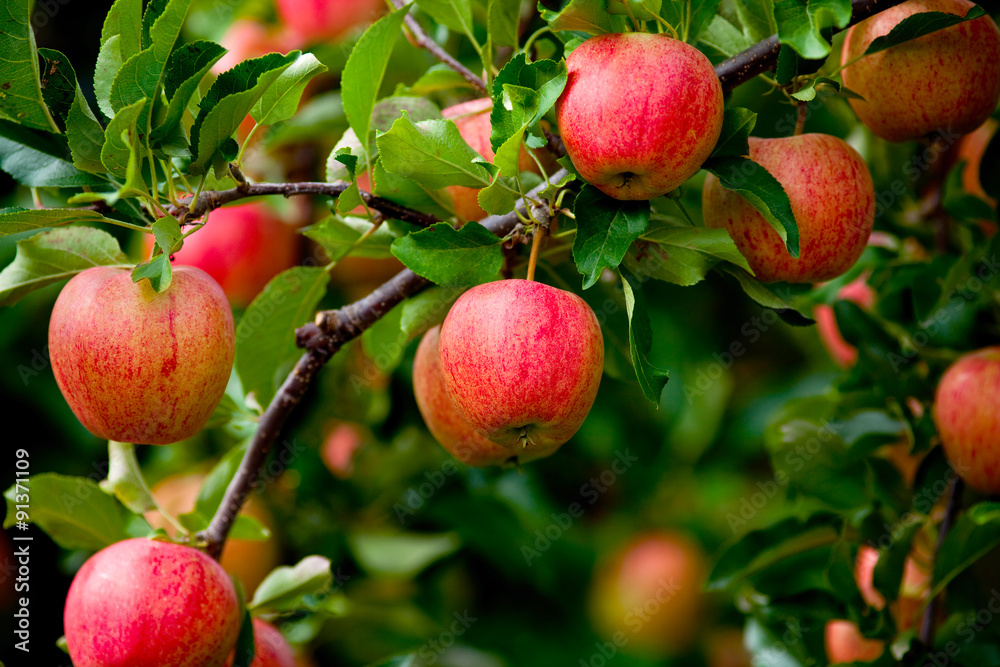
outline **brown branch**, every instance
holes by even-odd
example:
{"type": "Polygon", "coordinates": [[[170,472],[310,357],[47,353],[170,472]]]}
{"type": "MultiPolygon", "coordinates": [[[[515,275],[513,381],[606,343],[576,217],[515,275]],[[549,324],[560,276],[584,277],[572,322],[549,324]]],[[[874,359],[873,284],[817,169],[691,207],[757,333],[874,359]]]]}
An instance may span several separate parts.
{"type": "MultiPolygon", "coordinates": [[[[934,557],[936,563],[943,543],[957,517],[961,504],[961,499],[964,485],[959,475],[954,475],[950,484],[945,515],[940,526],[935,548],[934,557]]],[[[933,643],[935,619],[941,594],[928,601],[921,622],[919,638],[925,646],[930,647],[933,643]]]]}

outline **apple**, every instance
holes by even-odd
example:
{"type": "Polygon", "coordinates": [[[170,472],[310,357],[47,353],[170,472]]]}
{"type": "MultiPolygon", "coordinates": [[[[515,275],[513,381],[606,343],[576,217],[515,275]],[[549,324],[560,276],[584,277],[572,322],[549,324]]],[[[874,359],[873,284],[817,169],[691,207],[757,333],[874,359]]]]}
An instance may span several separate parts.
{"type": "MultiPolygon", "coordinates": [[[[270,280],[283,271],[294,266],[299,258],[300,237],[294,227],[283,222],[264,203],[251,203],[217,209],[210,214],[205,225],[185,239],[182,249],[172,255],[176,264],[199,267],[218,282],[233,306],[245,307],[261,292],[270,280]]],[[[152,252],[153,238],[146,234],[144,239],[146,255],[152,252]]]]}
{"type": "Polygon", "coordinates": [[[964,136],[959,140],[957,148],[957,161],[966,161],[962,174],[962,184],[965,191],[989,202],[993,207],[997,207],[997,199],[985,191],[980,180],[980,170],[983,156],[994,136],[1000,123],[990,118],[974,131],[964,136]]]}
{"type": "Polygon", "coordinates": [[[296,44],[289,40],[287,35],[277,32],[258,21],[245,19],[238,19],[231,25],[220,39],[218,43],[228,51],[212,68],[212,72],[217,75],[230,69],[245,60],[262,56],[272,52],[281,53],[286,53],[297,48],[296,44]]]}
{"type": "Polygon", "coordinates": [[[328,470],[336,477],[340,479],[348,479],[353,472],[353,460],[358,450],[364,445],[365,437],[363,429],[359,424],[342,422],[336,422],[329,427],[320,452],[321,457],[328,470]]]}
{"type": "MultiPolygon", "coordinates": [[[[817,332],[822,342],[836,363],[845,369],[851,367],[856,363],[858,356],[858,350],[843,338],[839,329],[832,306],[825,304],[819,304],[814,309],[814,318],[816,322],[817,332]]],[[[867,272],[839,289],[837,294],[838,299],[850,301],[869,311],[874,306],[875,292],[867,283],[868,274],[867,272]]]]}
{"type": "Polygon", "coordinates": [[[343,36],[353,28],[369,23],[376,19],[386,5],[382,0],[276,0],[276,7],[281,21],[295,41],[295,47],[299,48],[317,42],[333,41],[343,36]]]}
{"type": "Polygon", "coordinates": [[[710,60],[694,47],[662,34],[621,33],[597,35],[585,41],[567,57],[568,82],[555,107],[560,134],[572,163],[584,179],[611,197],[623,200],[648,200],[674,190],[697,172],[713,150],[719,138],[723,121],[723,92],[710,60]]]}
{"type": "Polygon", "coordinates": [[[569,439],[583,423],[595,399],[602,374],[604,353],[602,334],[594,312],[578,295],[532,281],[513,279],[479,285],[465,292],[453,305],[442,326],[439,345],[440,365],[445,388],[458,413],[476,432],[519,455],[535,458],[547,455],[569,439]]]}
{"type": "Polygon", "coordinates": [[[737,193],[723,188],[717,178],[710,174],[706,179],[703,192],[703,210],[706,228],[726,228],[760,282],[817,282],[829,280],[847,272],[863,253],[874,224],[875,195],[872,177],[862,157],[842,139],[823,134],[806,134],[792,137],[769,139],[749,138],[750,157],[777,179],[787,192],[799,230],[800,256],[794,259],[787,251],[778,233],[747,200],[737,193]]]}
{"type": "Polygon", "coordinates": [[[413,366],[413,382],[415,398],[420,412],[431,434],[448,452],[469,466],[480,467],[504,464],[512,459],[517,460],[517,456],[511,449],[493,442],[478,433],[459,416],[445,389],[440,367],[439,355],[440,325],[426,332],[418,347],[413,366]]]}
{"type": "Polygon", "coordinates": [[[205,425],[222,398],[232,371],[234,356],[234,327],[232,313],[221,288],[208,274],[194,267],[175,267],[170,287],[158,294],[146,279],[135,283],[128,268],[100,266],[87,269],[71,279],[58,295],[49,323],[49,348],[52,370],[62,394],[81,423],[98,438],[138,444],[169,444],[194,436],[205,425]]]}
{"type": "Polygon", "coordinates": [[[881,640],[864,637],[855,623],[847,620],[830,620],[825,627],[825,639],[827,656],[830,664],[837,664],[874,661],[881,656],[885,649],[885,643],[881,640]]]}
{"type": "Polygon", "coordinates": [[[220,565],[205,554],[191,547],[143,538],[134,538],[110,545],[88,559],[74,577],[65,602],[64,630],[69,653],[75,667],[220,667],[234,647],[241,623],[241,611],[233,583],[220,565]]]}
{"type": "Polygon", "coordinates": [[[1000,494],[1000,346],[994,346],[963,355],[945,371],[937,386],[934,403],[934,418],[942,445],[949,461],[970,487],[987,494],[1000,494]]]}
{"type": "MultiPolygon", "coordinates": [[[[296,658],[289,644],[280,631],[268,622],[258,618],[253,618],[255,656],[251,662],[249,667],[296,667],[296,658]]],[[[226,664],[228,667],[233,664],[234,658],[230,657],[226,664]]]]}
{"type": "MultiPolygon", "coordinates": [[[[929,594],[931,579],[928,569],[918,563],[916,551],[905,560],[903,578],[892,611],[899,629],[904,631],[917,626],[917,617],[929,594]]],[[[885,597],[875,588],[873,580],[879,554],[877,550],[864,544],[859,550],[855,564],[855,577],[863,599],[872,607],[879,610],[884,609],[886,602],[885,597]]]]}
{"type": "Polygon", "coordinates": [[[706,559],[700,548],[684,536],[670,532],[650,532],[639,535],[598,566],[592,582],[589,598],[589,612],[594,627],[598,633],[620,645],[629,652],[662,655],[676,654],[688,648],[697,636],[703,615],[703,602],[702,588],[706,579],[706,559]]]}
{"type": "MultiPolygon", "coordinates": [[[[988,15],[974,20],[961,23],[860,59],[846,67],[842,73],[844,85],[864,98],[848,100],[859,119],[878,136],[893,142],[916,140],[937,131],[953,134],[964,134],[972,131],[990,116],[1000,98],[1000,31],[988,15]]],[[[921,12],[941,12],[963,16],[976,5],[968,0],[910,0],[884,10],[851,28],[846,34],[842,52],[842,64],[847,64],[865,52],[873,40],[888,33],[905,18],[921,12]]]]}
{"type": "MultiPolygon", "coordinates": [[[[243,506],[241,513],[256,519],[273,533],[267,540],[249,540],[230,538],[226,542],[219,562],[226,571],[240,579],[250,598],[262,580],[281,562],[280,546],[274,534],[275,520],[265,505],[252,494],[243,506]]],[[[189,513],[194,510],[198,495],[205,478],[204,474],[195,473],[184,475],[174,475],[161,480],[152,489],[152,494],[161,508],[173,516],[189,513]]],[[[151,527],[165,529],[173,538],[177,536],[171,525],[158,511],[152,510],[144,515],[151,527]]]]}

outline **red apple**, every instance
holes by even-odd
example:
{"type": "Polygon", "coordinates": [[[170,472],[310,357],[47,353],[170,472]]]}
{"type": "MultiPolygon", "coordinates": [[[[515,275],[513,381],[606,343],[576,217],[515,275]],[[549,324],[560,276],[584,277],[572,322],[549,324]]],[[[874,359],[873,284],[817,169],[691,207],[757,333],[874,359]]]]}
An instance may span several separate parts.
{"type": "Polygon", "coordinates": [[[578,295],[528,280],[506,280],[475,286],[457,300],[445,320],[440,333],[440,362],[445,388],[459,415],[478,433],[518,454],[538,458],[554,451],[578,430],[594,402],[602,374],[604,350],[602,334],[593,311],[578,295]]]}
{"type": "Polygon", "coordinates": [[[359,424],[336,422],[328,430],[320,453],[323,461],[329,471],[336,477],[340,479],[348,479],[353,472],[353,460],[357,452],[364,444],[365,437],[363,429],[359,424]]]}
{"type": "Polygon", "coordinates": [[[779,235],[759,212],[741,195],[723,188],[717,178],[710,174],[706,180],[703,193],[704,224],[710,228],[726,228],[760,281],[819,282],[832,279],[848,271],[862,254],[873,227],[875,206],[874,185],[868,168],[861,156],[843,140],[824,134],[806,134],[784,138],[768,139],[749,138],[750,158],[758,163],[781,183],[788,195],[799,230],[800,256],[794,259],[787,251],[779,235]]]}
{"type": "MultiPolygon", "coordinates": [[[[299,256],[300,238],[294,227],[283,222],[264,203],[253,203],[217,209],[211,213],[205,226],[185,239],[183,247],[173,255],[176,264],[199,267],[218,282],[233,306],[246,307],[274,276],[295,265],[299,256]]],[[[144,239],[147,256],[152,250],[153,236],[147,234],[144,239]]]]}
{"type": "Polygon", "coordinates": [[[276,4],[279,18],[296,40],[296,49],[312,43],[335,40],[343,36],[351,29],[371,22],[376,19],[385,7],[383,0],[277,0],[276,4]]]}
{"type": "MultiPolygon", "coordinates": [[[[897,597],[891,608],[899,629],[903,631],[916,626],[918,613],[922,608],[930,591],[931,578],[927,569],[919,564],[913,554],[905,560],[903,577],[897,597]]],[[[855,566],[855,575],[858,586],[864,600],[872,607],[879,610],[884,609],[886,602],[885,597],[874,587],[873,578],[879,555],[878,551],[870,546],[864,545],[859,549],[855,566]]]]}
{"type": "MultiPolygon", "coordinates": [[[[249,667],[296,667],[296,658],[289,644],[280,631],[269,623],[258,618],[253,619],[255,655],[249,667]]],[[[226,665],[231,666],[235,660],[231,656],[227,661],[226,665]]]]}
{"type": "Polygon", "coordinates": [[[228,51],[212,68],[212,73],[219,74],[228,70],[245,60],[262,56],[272,52],[283,53],[293,50],[298,46],[290,41],[287,36],[270,29],[266,25],[254,20],[240,19],[233,22],[218,42],[228,51]]]}
{"type": "Polygon", "coordinates": [[[162,293],[155,292],[147,279],[134,284],[128,269],[117,267],[93,267],[78,274],[61,290],[52,312],[49,327],[49,349],[53,374],[66,401],[82,424],[99,438],[139,444],[167,444],[190,438],[201,430],[221,400],[230,377],[234,358],[234,327],[232,313],[220,286],[199,268],[175,267],[171,285],[162,293]]]}
{"type": "Polygon", "coordinates": [[[474,431],[458,414],[445,389],[440,368],[439,352],[440,326],[427,331],[416,352],[413,369],[414,393],[418,407],[431,434],[449,453],[468,465],[475,467],[501,465],[517,456],[512,450],[491,441],[474,431]]]}
{"type": "MultiPolygon", "coordinates": [[[[825,304],[819,304],[814,309],[814,317],[816,321],[817,332],[822,342],[838,365],[844,368],[849,368],[856,363],[858,355],[857,349],[843,338],[836,321],[832,306],[825,304]]],[[[874,306],[875,292],[866,282],[869,274],[867,272],[839,289],[837,294],[838,299],[850,301],[867,310],[874,306]]]]}
{"type": "Polygon", "coordinates": [[[556,105],[560,134],[571,160],[582,177],[608,195],[621,200],[646,200],[671,192],[696,173],[711,153],[721,133],[723,118],[723,91],[710,61],[696,48],[662,34],[626,33],[598,35],[587,40],[567,57],[568,82],[556,105]]]}
{"type": "MultiPolygon", "coordinates": [[[[845,68],[842,73],[844,85],[864,98],[848,100],[859,119],[877,135],[889,141],[899,142],[919,139],[933,132],[943,131],[949,134],[964,134],[972,131],[991,115],[1000,97],[1000,31],[988,15],[935,32],[863,58],[845,68]]],[[[874,39],[889,33],[904,18],[922,12],[941,12],[964,16],[976,5],[968,0],[910,0],[884,10],[850,29],[845,38],[842,53],[842,63],[846,64],[865,52],[874,39]]]]}
{"type": "Polygon", "coordinates": [[[1000,345],[963,355],[943,374],[937,387],[934,405],[934,418],[942,445],[949,461],[970,487],[987,494],[1000,494],[1000,345]]]}
{"type": "Polygon", "coordinates": [[[240,627],[241,613],[233,584],[221,566],[205,554],[193,548],[166,542],[135,538],[116,543],[100,551],[85,562],[73,579],[66,601],[64,615],[64,630],[69,652],[75,667],[220,667],[234,647],[240,627]]]}
{"type": "Polygon", "coordinates": [[[885,644],[882,640],[866,638],[862,635],[856,624],[847,620],[830,620],[825,627],[825,640],[828,659],[831,664],[836,664],[873,661],[880,657],[885,649],[885,644]]]}
{"type": "Polygon", "coordinates": [[[589,598],[590,616],[595,629],[602,635],[630,652],[663,655],[675,654],[687,648],[696,637],[703,619],[704,602],[702,592],[706,577],[705,557],[698,546],[682,535],[668,532],[653,532],[638,536],[599,566],[594,575],[589,598]]]}
{"type": "Polygon", "coordinates": [[[957,160],[966,162],[962,174],[962,184],[965,191],[989,202],[992,206],[996,207],[998,201],[984,190],[980,178],[980,172],[983,155],[1000,125],[997,121],[990,118],[974,131],[962,137],[959,141],[957,151],[957,160]]]}

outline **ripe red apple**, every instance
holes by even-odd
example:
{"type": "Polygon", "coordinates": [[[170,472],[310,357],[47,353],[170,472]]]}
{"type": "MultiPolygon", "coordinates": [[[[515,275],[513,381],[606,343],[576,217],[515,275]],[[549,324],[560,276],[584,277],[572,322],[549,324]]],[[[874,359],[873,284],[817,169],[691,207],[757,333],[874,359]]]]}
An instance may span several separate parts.
{"type": "Polygon", "coordinates": [[[621,646],[623,651],[661,655],[675,654],[687,648],[697,636],[702,620],[704,603],[702,590],[706,577],[705,557],[700,548],[684,536],[669,532],[652,532],[640,535],[599,565],[595,573],[589,596],[589,612],[594,628],[603,636],[621,646]]]}
{"type": "Polygon", "coordinates": [[[272,52],[286,53],[299,47],[289,39],[288,35],[278,32],[255,20],[239,19],[233,22],[218,42],[228,51],[212,68],[212,73],[219,74],[228,70],[245,60],[262,56],[272,52]]]}
{"type": "Polygon", "coordinates": [[[937,387],[934,405],[934,418],[942,445],[948,459],[970,487],[987,494],[1000,494],[1000,345],[963,355],[943,374],[937,387]]]}
{"type": "Polygon", "coordinates": [[[458,298],[442,325],[439,347],[441,369],[445,387],[459,415],[478,433],[518,454],[538,458],[554,451],[579,429],[594,402],[602,374],[604,350],[602,334],[593,311],[578,295],[528,280],[506,280],[476,286],[458,298]]]}
{"type": "MultiPolygon", "coordinates": [[[[931,577],[928,569],[917,562],[917,552],[905,560],[903,577],[897,597],[891,609],[896,620],[897,626],[902,632],[916,626],[918,613],[922,608],[930,591],[931,577]]],[[[874,586],[874,572],[879,556],[878,550],[864,544],[859,550],[855,564],[855,578],[863,598],[872,607],[879,610],[884,609],[886,602],[885,597],[874,586]]]]}
{"type": "Polygon", "coordinates": [[[279,18],[296,41],[295,48],[300,48],[316,42],[337,40],[351,29],[371,22],[377,18],[386,5],[380,0],[277,0],[276,4],[279,18]]]}
{"type": "MultiPolygon", "coordinates": [[[[939,130],[955,134],[965,134],[975,129],[992,113],[1000,96],[1000,31],[988,15],[923,36],[863,58],[845,68],[842,73],[844,85],[865,98],[848,100],[859,119],[877,135],[889,141],[899,142],[918,139],[939,130]]],[[[845,38],[842,53],[842,63],[846,64],[865,52],[874,39],[887,34],[903,19],[916,13],[932,11],[965,16],[975,5],[968,0],[910,0],[897,6],[888,8],[851,28],[845,38]]]]}
{"type": "Polygon", "coordinates": [[[415,356],[413,371],[414,393],[418,407],[431,434],[447,451],[461,461],[473,467],[500,465],[517,457],[514,451],[491,441],[474,431],[458,414],[445,389],[440,368],[439,353],[440,325],[428,331],[422,339],[415,356]]]}
{"type": "Polygon", "coordinates": [[[806,134],[773,139],[749,138],[750,158],[758,163],[781,183],[788,195],[799,230],[800,256],[794,259],[787,251],[781,238],[762,215],[741,195],[723,188],[717,178],[711,174],[707,177],[703,192],[704,225],[710,228],[726,228],[760,281],[819,282],[837,277],[851,268],[863,252],[873,227],[875,206],[874,184],[868,168],[861,156],[843,140],[824,134],[806,134]]]}
{"type": "MultiPolygon", "coordinates": [[[[260,583],[281,561],[280,546],[275,535],[275,521],[267,507],[255,496],[251,494],[240,513],[252,517],[272,531],[271,537],[265,540],[249,540],[230,538],[226,542],[219,562],[227,572],[239,578],[250,598],[260,583]]],[[[152,493],[160,507],[174,517],[194,510],[198,495],[205,478],[200,472],[186,475],[174,475],[161,480],[152,489],[152,493]]],[[[165,529],[173,537],[177,536],[170,523],[157,511],[153,510],[144,515],[152,527],[165,529]]]]}
{"type": "Polygon", "coordinates": [[[568,82],[556,105],[560,134],[571,160],[582,177],[609,196],[624,200],[646,200],[668,193],[696,173],[712,152],[720,136],[723,119],[723,91],[710,61],[697,48],[662,34],[620,33],[598,35],[587,40],[567,57],[568,82]]]}
{"type": "Polygon", "coordinates": [[[353,460],[357,452],[364,444],[365,439],[363,427],[359,424],[344,422],[334,422],[327,430],[320,454],[323,461],[328,470],[336,477],[340,479],[348,479],[353,472],[354,465],[353,460]]]}
{"type": "Polygon", "coordinates": [[[194,548],[166,542],[135,538],[116,543],[100,551],[85,562],[74,578],[67,596],[64,614],[64,630],[69,652],[75,667],[220,667],[235,646],[242,615],[231,579],[218,563],[194,548]]]}
{"type": "MultiPolygon", "coordinates": [[[[287,641],[279,630],[269,623],[258,618],[253,619],[255,655],[249,667],[296,667],[296,659],[293,651],[287,641]]],[[[233,665],[234,659],[232,655],[226,662],[227,667],[233,665]]]]}
{"type": "Polygon", "coordinates": [[[53,373],[63,396],[81,423],[92,433],[101,438],[137,444],[170,444],[193,436],[201,430],[221,400],[230,377],[234,358],[234,324],[231,310],[219,285],[201,270],[193,267],[175,267],[171,285],[163,293],[156,293],[147,279],[134,284],[129,270],[117,267],[94,267],[77,274],[61,291],[52,312],[49,327],[49,349],[53,373]]]}
{"type": "Polygon", "coordinates": [[[847,620],[830,620],[825,627],[825,637],[827,657],[831,664],[836,664],[860,662],[871,662],[881,656],[885,649],[885,643],[881,640],[867,638],[863,636],[855,623],[847,620]]]}
{"type": "MultiPolygon", "coordinates": [[[[218,282],[233,306],[246,307],[274,276],[295,265],[299,256],[300,238],[294,227],[283,222],[264,203],[253,203],[217,209],[211,213],[205,226],[185,239],[183,247],[173,255],[176,264],[199,267],[218,282]]],[[[147,256],[152,251],[153,237],[147,234],[144,239],[147,256]]]]}
{"type": "MultiPolygon", "coordinates": [[[[844,368],[849,368],[856,363],[858,355],[857,349],[843,338],[839,329],[832,306],[825,304],[819,304],[814,309],[814,318],[816,322],[817,332],[822,342],[836,363],[844,368]]],[[[867,283],[868,274],[867,272],[844,286],[837,293],[838,299],[850,301],[864,309],[869,310],[874,306],[875,292],[867,283]]]]}

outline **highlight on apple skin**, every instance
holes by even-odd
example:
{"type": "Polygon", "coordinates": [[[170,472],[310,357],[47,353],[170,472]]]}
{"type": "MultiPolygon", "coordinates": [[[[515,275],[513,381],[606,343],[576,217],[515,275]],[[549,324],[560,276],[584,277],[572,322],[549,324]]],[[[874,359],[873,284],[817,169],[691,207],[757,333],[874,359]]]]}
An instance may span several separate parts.
{"type": "MultiPolygon", "coordinates": [[[[879,137],[894,142],[917,140],[933,132],[940,131],[950,135],[970,133],[990,116],[1000,98],[1000,31],[988,15],[925,35],[857,60],[842,70],[843,85],[865,99],[850,98],[849,102],[860,120],[879,137]]],[[[880,12],[849,29],[844,40],[841,61],[845,65],[862,55],[876,38],[886,35],[903,19],[921,12],[941,12],[964,16],[976,5],[968,0],[910,0],[880,12]]]]}
{"type": "Polygon", "coordinates": [[[64,630],[70,656],[75,667],[219,667],[223,664],[237,640],[242,614],[232,581],[220,565],[202,552],[187,546],[141,538],[133,538],[110,545],[87,560],[74,577],[67,596],[64,613],[64,630]]]}
{"type": "Polygon", "coordinates": [[[440,334],[440,362],[445,388],[459,415],[478,433],[517,454],[535,458],[549,454],[573,436],[584,421],[596,397],[603,369],[604,343],[596,317],[584,300],[572,293],[532,281],[513,279],[479,285],[465,292],[451,308],[440,334]]]}
{"type": "Polygon", "coordinates": [[[749,138],[750,158],[758,163],[782,185],[788,195],[799,230],[799,258],[791,257],[778,233],[750,202],[737,193],[723,188],[715,175],[708,174],[703,191],[703,209],[706,228],[726,228],[760,282],[821,282],[840,276],[849,270],[863,253],[874,225],[875,199],[874,184],[868,168],[861,156],[842,139],[822,134],[804,134],[776,139],[749,138]]]}
{"type": "Polygon", "coordinates": [[[103,439],[139,444],[169,444],[192,437],[202,429],[221,400],[230,377],[234,359],[234,325],[231,309],[220,286],[199,268],[175,266],[170,287],[158,294],[146,279],[134,284],[129,269],[118,267],[93,267],[78,274],[67,283],[57,298],[49,323],[49,350],[53,373],[63,396],[81,423],[93,434],[103,439]]]}
{"type": "Polygon", "coordinates": [[[647,200],[669,193],[695,174],[714,149],[721,132],[723,120],[723,92],[710,60],[694,47],[662,34],[619,33],[594,36],[582,43],[567,58],[568,82],[556,105],[560,135],[574,166],[585,180],[613,198],[624,200],[647,200]]]}

